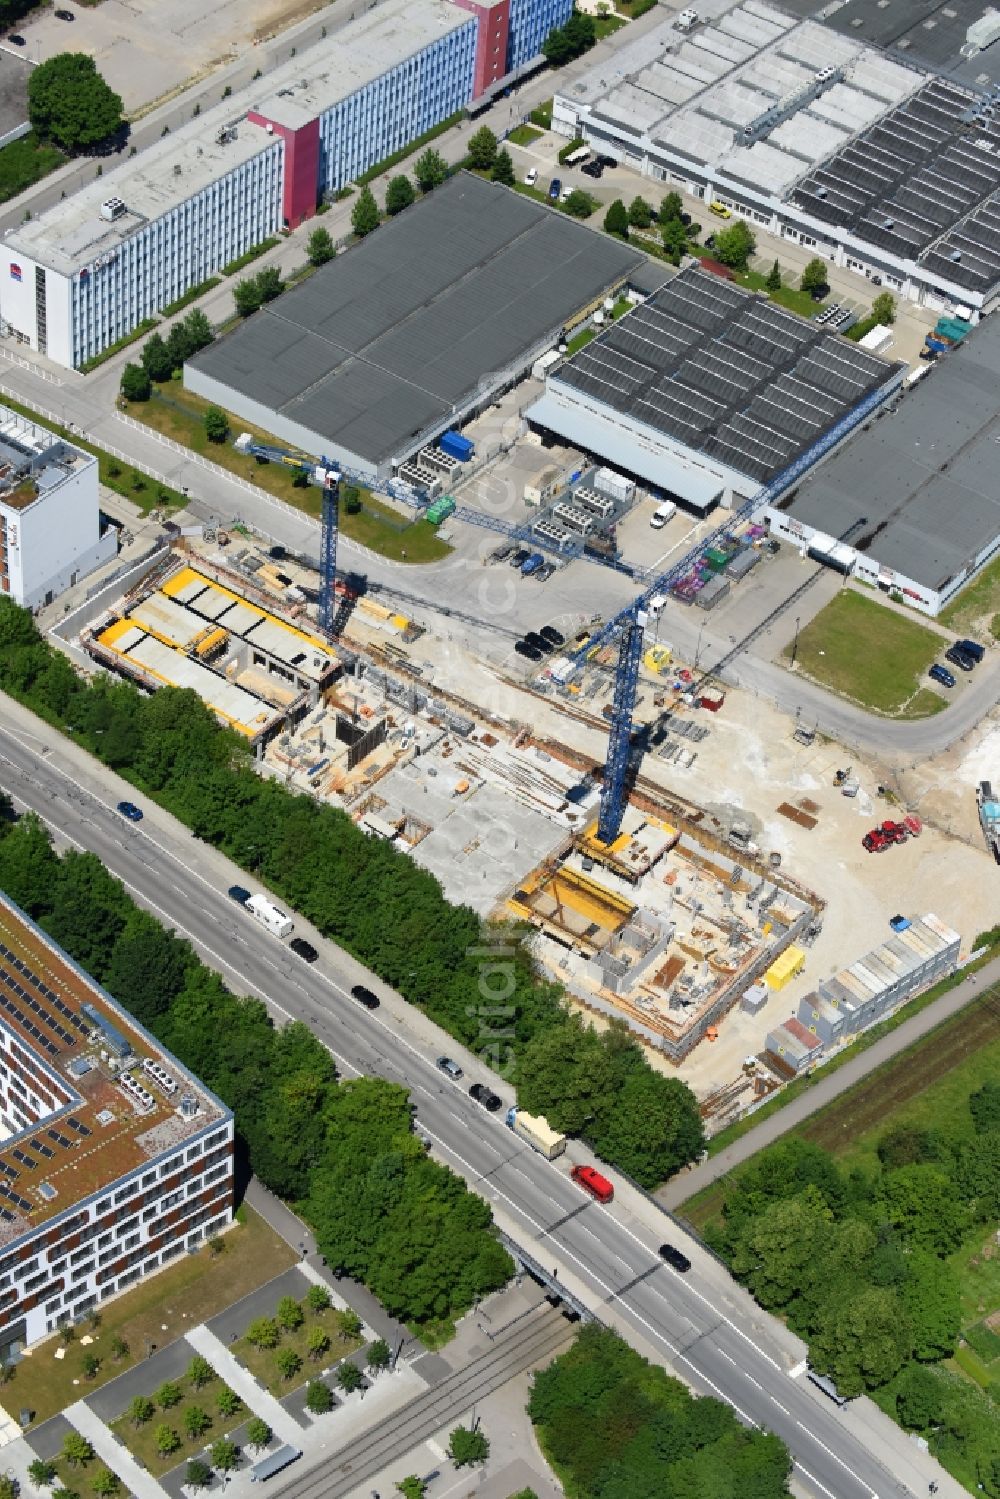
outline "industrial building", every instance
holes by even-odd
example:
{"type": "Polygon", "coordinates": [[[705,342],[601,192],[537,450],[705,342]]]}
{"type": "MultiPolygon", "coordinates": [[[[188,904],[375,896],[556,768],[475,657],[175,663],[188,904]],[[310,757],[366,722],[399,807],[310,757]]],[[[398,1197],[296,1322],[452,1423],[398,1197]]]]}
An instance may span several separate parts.
{"type": "MultiPolygon", "coordinates": [[[[618,51],[613,67],[600,63],[555,96],[552,128],[585,141],[665,185],[682,187],[724,215],[736,214],[908,298],[941,310],[956,303],[989,310],[1000,297],[1000,252],[996,247],[1000,202],[1000,122],[982,88],[925,73],[906,52],[885,53],[868,44],[855,7],[836,7],[842,29],[832,30],[817,19],[800,20],[765,0],[730,6],[723,0],[702,0],[693,26],[671,19],[618,51]]],[[[914,18],[914,7],[901,0],[879,0],[879,6],[914,18]]]]}
{"type": "Polygon", "coordinates": [[[293,228],[314,213],[318,203],[428,130],[531,66],[547,31],[569,18],[573,0],[385,0],[267,75],[6,235],[0,250],[0,335],[28,345],[63,365],[77,368],[281,228],[293,228]]]}
{"type": "Polygon", "coordinates": [[[82,642],[91,656],[101,664],[151,690],[169,686],[192,689],[213,712],[261,755],[268,741],[315,706],[322,691],[339,672],[340,660],[317,636],[278,615],[273,609],[246,596],[257,591],[221,569],[193,568],[183,559],[171,558],[166,577],[161,563],[88,631],[82,642]]]}
{"type": "Polygon", "coordinates": [[[960,936],[931,913],[904,924],[890,940],[818,986],[799,1001],[798,1013],[767,1034],[766,1050],[786,1076],[798,1075],[816,1062],[824,1050],[848,1040],[894,1012],[904,1002],[955,970],[959,958],[960,936]]]}
{"type": "Polygon", "coordinates": [[[864,402],[881,391],[887,397],[903,375],[901,369],[841,337],[719,277],[693,267],[687,269],[549,373],[544,394],[525,413],[533,424],[592,454],[702,513],[719,503],[730,507],[773,481],[864,402]]]}
{"type": "Polygon", "coordinates": [[[97,459],[14,411],[0,405],[0,593],[29,608],[39,608],[117,555],[117,533],[111,525],[101,526],[97,459]]]}
{"type": "Polygon", "coordinates": [[[996,483],[997,445],[1000,440],[1000,326],[991,317],[916,382],[899,403],[765,513],[772,533],[812,556],[887,592],[897,592],[914,608],[933,617],[1000,549],[1000,501],[996,483]]]}
{"type": "Polygon", "coordinates": [[[0,1357],[5,1363],[61,1324],[75,1322],[94,1307],[227,1227],[233,1211],[233,1114],[10,901],[0,893],[0,1357]]]}
{"type": "Polygon", "coordinates": [[[443,432],[494,401],[562,336],[564,328],[622,286],[643,258],[630,248],[532,200],[461,172],[269,306],[185,364],[185,387],[293,447],[321,458],[327,455],[368,483],[382,479],[443,432]]]}

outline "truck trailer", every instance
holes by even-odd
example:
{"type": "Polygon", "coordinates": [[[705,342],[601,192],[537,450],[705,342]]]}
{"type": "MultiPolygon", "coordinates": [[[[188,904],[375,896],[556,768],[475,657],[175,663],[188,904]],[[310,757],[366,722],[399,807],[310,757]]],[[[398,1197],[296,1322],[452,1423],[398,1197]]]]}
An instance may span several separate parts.
{"type": "Polygon", "coordinates": [[[554,1131],[543,1117],[530,1115],[516,1108],[510,1108],[506,1116],[506,1124],[515,1134],[548,1159],[552,1160],[564,1152],[567,1144],[566,1136],[554,1131]]]}

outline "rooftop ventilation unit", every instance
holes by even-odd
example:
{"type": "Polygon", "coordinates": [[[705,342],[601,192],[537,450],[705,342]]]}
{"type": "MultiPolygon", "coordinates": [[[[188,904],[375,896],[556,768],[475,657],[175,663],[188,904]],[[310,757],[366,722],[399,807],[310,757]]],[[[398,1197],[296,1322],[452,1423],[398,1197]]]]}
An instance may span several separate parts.
{"type": "Polygon", "coordinates": [[[126,212],[126,205],[120,197],[112,197],[102,203],[100,207],[101,217],[107,221],[112,222],[123,216],[126,212]]]}

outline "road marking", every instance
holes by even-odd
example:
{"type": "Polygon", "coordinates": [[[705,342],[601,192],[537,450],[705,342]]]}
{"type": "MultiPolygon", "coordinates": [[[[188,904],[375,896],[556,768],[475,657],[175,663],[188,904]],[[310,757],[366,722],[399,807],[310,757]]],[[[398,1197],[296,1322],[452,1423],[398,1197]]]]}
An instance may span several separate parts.
{"type": "Polygon", "coordinates": [[[782,1411],[785,1415],[789,1414],[788,1410],[779,1402],[775,1396],[770,1395],[770,1398],[777,1408],[782,1411]]]}
{"type": "MultiPolygon", "coordinates": [[[[796,1424],[802,1431],[807,1431],[814,1441],[835,1461],[853,1477],[858,1477],[839,1456],[835,1451],[826,1444],[802,1422],[796,1419],[796,1424]]],[[[875,1492],[866,1483],[865,1485],[873,1499],[877,1499],[875,1492]]]]}

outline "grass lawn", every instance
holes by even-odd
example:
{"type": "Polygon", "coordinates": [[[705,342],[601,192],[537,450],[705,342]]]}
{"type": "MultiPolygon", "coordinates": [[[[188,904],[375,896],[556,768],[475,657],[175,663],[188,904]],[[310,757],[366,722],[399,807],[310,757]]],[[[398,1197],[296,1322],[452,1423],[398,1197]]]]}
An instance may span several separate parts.
{"type": "Polygon", "coordinates": [[[321,1369],[330,1367],[361,1346],[362,1338],[346,1336],[342,1331],[341,1314],[332,1306],[321,1312],[314,1312],[305,1307],[305,1322],[294,1332],[283,1332],[277,1349],[259,1350],[244,1337],[232,1345],[232,1351],[262,1385],[276,1396],[286,1395],[321,1369]],[[310,1359],[307,1343],[309,1332],[315,1326],[323,1326],[330,1338],[330,1347],[318,1360],[310,1359]],[[301,1360],[301,1369],[289,1379],[283,1378],[276,1365],[277,1352],[287,1348],[293,1350],[301,1360]]]}
{"type": "Polygon", "coordinates": [[[6,201],[20,193],[62,165],[68,158],[55,146],[40,143],[33,131],[0,149],[0,201],[6,201]]]}
{"type": "Polygon", "coordinates": [[[156,1477],[199,1454],[207,1446],[235,1428],[246,1415],[243,1406],[235,1415],[223,1417],[218,1410],[217,1398],[228,1387],[217,1377],[199,1389],[193,1388],[185,1377],[176,1382],[184,1394],[180,1404],[166,1410],[157,1409],[152,1419],[137,1428],[125,1413],[109,1424],[124,1446],[156,1477]],[[198,1437],[188,1437],[184,1428],[184,1412],[192,1406],[199,1407],[210,1419],[211,1425],[198,1437]],[[180,1439],[180,1446],[165,1458],[157,1451],[156,1434],[161,1424],[170,1427],[180,1439]]]}
{"type": "Polygon", "coordinates": [[[520,124],[508,133],[507,140],[515,145],[528,146],[541,137],[544,132],[540,129],[528,124],[520,124]]]}
{"type": "MultiPolygon", "coordinates": [[[[777,303],[806,318],[812,318],[824,304],[814,301],[809,293],[793,287],[783,285],[777,292],[767,292],[768,296],[777,303]]],[[[751,290],[767,291],[765,274],[751,270],[736,275],[737,283],[751,290]]]]}
{"type": "MultiPolygon", "coordinates": [[[[874,710],[891,716],[900,712],[918,692],[922,676],[941,650],[942,637],[906,616],[882,606],[879,602],[846,587],[798,634],[796,665],[809,677],[836,692],[874,710]]],[[[789,659],[793,648],[790,644],[783,653],[789,659]]]]}
{"type": "MultiPolygon", "coordinates": [[[[230,439],[220,445],[207,440],[202,419],[209,403],[184,389],[178,381],[170,381],[147,402],[127,403],[129,415],[305,512],[318,517],[321,507],[321,493],[315,486],[295,487],[293,471],[277,463],[258,463],[254,457],[237,452],[233,445],[234,438],[246,430],[263,443],[281,446],[276,438],[230,414],[230,439]]],[[[352,515],[341,505],[340,523],[342,534],[392,559],[416,563],[436,561],[450,554],[451,549],[426,521],[418,520],[400,527],[401,516],[365,491],[362,496],[367,509],[352,515]]]]}
{"type": "Polygon", "coordinates": [[[587,326],[567,342],[567,353],[570,358],[577,352],[584,347],[597,336],[597,330],[592,326],[587,326]]]}
{"type": "Polygon", "coordinates": [[[988,566],[951,601],[938,616],[940,623],[955,631],[972,633],[978,627],[980,635],[985,639],[990,633],[995,638],[1000,638],[1000,618],[996,615],[1000,607],[1000,558],[988,566]]]}
{"type": "Polygon", "coordinates": [[[594,18],[595,35],[598,42],[613,34],[627,23],[627,17],[622,15],[611,15],[607,16],[598,16],[594,18]]]}
{"type": "Polygon", "coordinates": [[[145,1356],[147,1340],[161,1348],[296,1263],[299,1256],[253,1212],[246,1210],[246,1220],[223,1237],[224,1250],[216,1256],[206,1247],[194,1255],[182,1255],[172,1265],[101,1308],[101,1324],[95,1331],[81,1325],[78,1337],[90,1332],[96,1341],[85,1350],[77,1340],[69,1345],[62,1361],[53,1358],[60,1341],[52,1337],[21,1360],[3,1398],[7,1406],[32,1409],[37,1424],[116,1376],[145,1356]],[[93,1380],[85,1380],[81,1371],[82,1358],[88,1350],[102,1359],[101,1368],[93,1380]],[[110,1354],[111,1340],[118,1335],[129,1344],[129,1355],[117,1363],[110,1354]]]}
{"type": "Polygon", "coordinates": [[[933,715],[947,708],[947,700],[937,692],[927,688],[920,688],[910,700],[904,709],[898,716],[903,719],[917,719],[933,715]]]}

